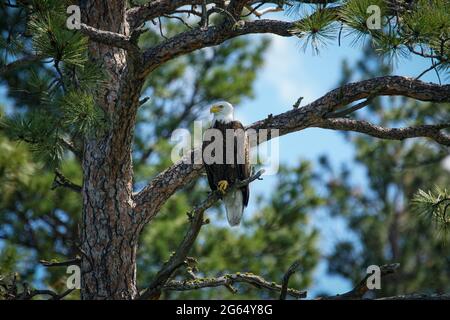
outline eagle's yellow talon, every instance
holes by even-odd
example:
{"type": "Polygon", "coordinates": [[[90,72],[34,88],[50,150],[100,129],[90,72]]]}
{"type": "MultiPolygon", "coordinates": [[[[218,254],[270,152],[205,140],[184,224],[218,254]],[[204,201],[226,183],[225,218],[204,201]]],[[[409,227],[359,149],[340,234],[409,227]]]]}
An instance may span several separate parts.
{"type": "Polygon", "coordinates": [[[225,193],[225,191],[228,187],[228,182],[226,180],[222,180],[218,182],[218,190],[223,193],[225,193]]]}

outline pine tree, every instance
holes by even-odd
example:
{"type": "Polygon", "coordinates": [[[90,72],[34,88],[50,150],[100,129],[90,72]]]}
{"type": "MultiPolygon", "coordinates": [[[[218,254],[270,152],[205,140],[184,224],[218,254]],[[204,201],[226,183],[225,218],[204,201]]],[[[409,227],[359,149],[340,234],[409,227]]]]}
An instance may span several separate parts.
{"type": "MultiPolygon", "coordinates": [[[[356,285],[366,267],[373,264],[401,263],[395,275],[383,281],[381,291],[374,290],[373,294],[381,296],[418,292],[447,292],[450,287],[450,273],[447,264],[448,239],[446,241],[445,188],[449,182],[449,176],[442,164],[449,152],[446,148],[420,141],[384,141],[371,137],[363,137],[352,134],[345,134],[356,150],[355,163],[340,172],[333,172],[329,169],[323,183],[328,186],[330,202],[329,209],[332,214],[344,218],[356,240],[345,240],[337,242],[333,251],[328,258],[330,272],[348,278],[356,285]],[[361,182],[357,184],[353,181],[351,167],[362,166],[367,174],[367,183],[361,182]]],[[[435,117],[444,119],[448,117],[450,104],[442,104],[437,112],[438,105],[432,103],[420,104],[408,99],[392,99],[376,98],[363,110],[354,115],[358,118],[369,118],[385,126],[395,125],[400,122],[410,124],[423,123],[435,117]]],[[[347,82],[349,78],[373,76],[381,76],[391,72],[392,65],[382,61],[368,45],[364,50],[364,58],[351,64],[345,62],[342,83],[347,82]]]]}
{"type": "MultiPolygon", "coordinates": [[[[188,254],[181,246],[143,292],[138,292],[136,277],[137,255],[140,236],[148,223],[160,214],[162,207],[177,190],[188,186],[202,173],[202,167],[179,162],[166,168],[152,167],[150,182],[137,190],[133,165],[136,155],[133,145],[139,111],[148,86],[159,90],[158,75],[173,59],[180,59],[197,50],[212,47],[228,50],[226,41],[253,33],[270,33],[288,37],[297,36],[316,52],[328,41],[347,35],[357,42],[367,37],[381,54],[391,57],[420,56],[431,61],[430,69],[447,76],[450,29],[448,0],[424,1],[324,1],[303,1],[275,2],[276,8],[287,8],[297,20],[289,22],[267,19],[252,19],[263,14],[253,10],[248,13],[249,2],[240,0],[232,0],[223,7],[215,2],[207,6],[195,1],[141,1],[137,3],[125,1],[103,2],[80,1],[81,18],[80,31],[67,28],[67,8],[73,1],[39,0],[22,0],[0,4],[4,21],[15,19],[20,28],[10,28],[0,44],[4,53],[0,74],[20,91],[13,94],[26,108],[26,112],[2,117],[2,130],[9,138],[26,142],[35,158],[55,172],[59,184],[81,193],[82,210],[77,248],[80,253],[82,276],[81,299],[134,299],[140,296],[155,298],[170,284],[169,278],[188,254]],[[62,176],[60,169],[67,151],[80,164],[82,187],[62,176]],[[377,17],[368,13],[368,7],[375,4],[380,13],[377,27],[377,17]],[[25,67],[38,61],[41,67],[25,67]],[[179,23],[172,28],[168,21],[175,20],[179,23]],[[22,72],[11,75],[16,68],[21,68],[22,72]],[[308,11],[306,3],[316,3],[308,11]],[[22,76],[29,80],[25,85],[21,80],[22,76]]],[[[401,131],[378,127],[366,122],[346,118],[356,107],[345,107],[359,100],[384,95],[397,95],[439,103],[450,102],[448,85],[427,84],[415,79],[388,76],[345,85],[311,104],[251,125],[252,129],[277,128],[284,134],[310,127],[355,131],[387,139],[426,137],[442,145],[449,146],[448,120],[435,118],[432,125],[408,127],[401,131]]],[[[164,108],[158,107],[157,95],[150,89],[150,105],[160,123],[152,126],[152,138],[136,141],[140,149],[147,141],[166,136],[178,124],[164,121],[164,108]]],[[[196,90],[204,90],[225,77],[219,67],[211,76],[201,79],[196,90]]],[[[195,211],[189,227],[198,234],[204,209],[212,204],[207,202],[195,211]]],[[[236,76],[244,69],[249,79],[253,79],[252,68],[242,63],[239,68],[227,70],[236,76]]],[[[249,88],[223,81],[221,90],[249,91],[249,88]]],[[[205,91],[205,104],[223,91],[205,91]]],[[[233,281],[250,282],[248,276],[237,275],[233,281]]],[[[199,63],[192,54],[184,63],[195,65],[199,63]]],[[[189,124],[191,109],[181,121],[189,124]]],[[[28,291],[21,297],[30,297],[40,292],[28,291]]],[[[227,55],[233,56],[236,49],[231,46],[227,55]]],[[[221,279],[202,281],[203,286],[221,279]]],[[[182,285],[195,287],[199,283],[189,282],[182,285]]],[[[192,108],[202,104],[193,100],[192,108]]],[[[257,65],[262,61],[249,60],[257,65]]],[[[270,288],[277,290],[277,286],[270,284],[270,288]]]]}

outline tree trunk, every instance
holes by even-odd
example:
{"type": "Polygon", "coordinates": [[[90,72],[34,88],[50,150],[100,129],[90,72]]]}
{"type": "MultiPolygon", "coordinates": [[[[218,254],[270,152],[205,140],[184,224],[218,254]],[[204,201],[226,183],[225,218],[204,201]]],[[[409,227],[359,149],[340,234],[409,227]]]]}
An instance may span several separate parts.
{"type": "Polygon", "coordinates": [[[82,299],[130,299],[136,297],[136,267],[137,231],[133,219],[131,165],[130,159],[122,156],[120,150],[115,149],[117,138],[112,132],[102,140],[93,140],[86,142],[83,163],[84,178],[83,191],[82,246],[84,257],[82,263],[82,299]]]}
{"type": "MultiPolygon", "coordinates": [[[[131,153],[135,120],[142,80],[135,80],[133,63],[129,63],[130,57],[124,50],[91,42],[89,48],[90,59],[101,65],[107,74],[107,84],[97,91],[96,102],[104,111],[108,122],[105,130],[101,130],[94,136],[87,138],[84,143],[82,167],[83,171],[83,206],[81,232],[81,248],[83,255],[81,267],[81,299],[133,299],[137,296],[136,281],[136,253],[139,228],[133,214],[132,181],[133,174],[131,153]]],[[[129,28],[125,18],[126,1],[101,1],[89,0],[83,2],[82,12],[83,22],[100,29],[128,35],[129,28]]]]}

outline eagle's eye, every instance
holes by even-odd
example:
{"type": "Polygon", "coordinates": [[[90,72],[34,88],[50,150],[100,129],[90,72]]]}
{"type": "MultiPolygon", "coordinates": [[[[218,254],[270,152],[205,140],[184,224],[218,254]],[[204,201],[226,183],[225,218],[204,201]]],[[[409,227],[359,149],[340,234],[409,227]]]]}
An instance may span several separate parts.
{"type": "Polygon", "coordinates": [[[213,113],[217,113],[222,111],[224,107],[222,106],[224,105],[214,105],[210,108],[210,112],[213,113]]]}

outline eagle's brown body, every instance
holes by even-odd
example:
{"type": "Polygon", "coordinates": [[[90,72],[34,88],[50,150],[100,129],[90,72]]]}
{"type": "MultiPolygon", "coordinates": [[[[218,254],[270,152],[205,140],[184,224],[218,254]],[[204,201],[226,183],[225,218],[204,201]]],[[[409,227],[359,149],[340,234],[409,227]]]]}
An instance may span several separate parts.
{"type": "MultiPolygon", "coordinates": [[[[227,123],[219,121],[215,121],[211,129],[216,129],[222,131],[223,141],[223,148],[222,152],[223,158],[220,163],[208,163],[204,161],[209,184],[212,190],[217,190],[219,182],[224,180],[228,182],[228,188],[231,188],[235,182],[244,180],[250,177],[249,148],[247,136],[246,136],[243,125],[238,121],[232,121],[227,123]],[[227,161],[232,163],[227,163],[226,153],[227,139],[231,138],[234,139],[234,148],[233,161],[227,161]],[[227,134],[227,129],[233,129],[234,135],[227,134]]],[[[242,193],[242,209],[248,205],[249,197],[249,188],[248,185],[236,191],[242,193]]],[[[203,144],[202,151],[204,152],[206,147],[212,143],[214,143],[214,137],[209,141],[204,141],[203,144]]],[[[231,225],[230,217],[228,217],[231,225]]],[[[227,201],[224,202],[227,206],[227,201]]]]}

